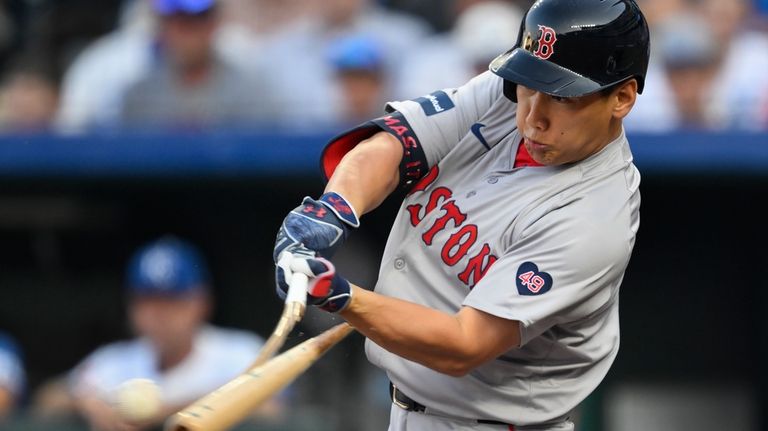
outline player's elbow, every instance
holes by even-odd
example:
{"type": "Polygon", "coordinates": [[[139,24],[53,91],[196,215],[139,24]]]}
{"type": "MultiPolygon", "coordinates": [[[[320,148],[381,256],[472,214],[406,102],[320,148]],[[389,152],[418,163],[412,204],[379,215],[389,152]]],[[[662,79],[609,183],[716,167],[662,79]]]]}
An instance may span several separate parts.
{"type": "Polygon", "coordinates": [[[432,366],[431,368],[436,371],[453,377],[462,377],[468,374],[479,365],[478,361],[467,358],[452,358],[450,359],[440,361],[432,366]]]}
{"type": "Polygon", "coordinates": [[[449,367],[440,372],[444,374],[454,377],[458,378],[466,376],[472,369],[471,367],[459,366],[449,367]]]}
{"type": "Polygon", "coordinates": [[[468,367],[461,366],[455,365],[440,365],[438,366],[433,366],[432,369],[440,373],[453,377],[462,377],[468,374],[472,370],[468,367]]]}

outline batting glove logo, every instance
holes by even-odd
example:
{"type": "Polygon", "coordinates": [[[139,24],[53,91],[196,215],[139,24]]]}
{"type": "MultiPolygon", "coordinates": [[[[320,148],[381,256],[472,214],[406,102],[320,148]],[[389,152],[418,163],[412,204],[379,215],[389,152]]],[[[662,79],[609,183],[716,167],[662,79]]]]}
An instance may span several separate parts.
{"type": "Polygon", "coordinates": [[[516,282],[517,288],[520,295],[529,296],[541,295],[549,291],[553,284],[553,280],[550,274],[540,271],[537,265],[531,262],[524,262],[519,268],[517,273],[516,282]]]}

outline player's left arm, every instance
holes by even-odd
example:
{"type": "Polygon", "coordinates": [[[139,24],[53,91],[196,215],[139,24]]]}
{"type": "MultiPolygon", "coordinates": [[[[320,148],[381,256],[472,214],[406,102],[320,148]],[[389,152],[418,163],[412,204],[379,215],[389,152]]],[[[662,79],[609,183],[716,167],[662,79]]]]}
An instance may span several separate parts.
{"type": "Polygon", "coordinates": [[[340,314],[361,333],[388,351],[442,373],[458,377],[520,345],[520,323],[515,320],[504,319],[465,305],[454,315],[406,301],[378,294],[353,285],[353,293],[351,302],[340,314]]]}
{"type": "Polygon", "coordinates": [[[521,335],[519,321],[501,318],[466,305],[454,314],[441,311],[410,302],[376,293],[351,284],[337,273],[332,263],[322,257],[311,257],[312,253],[289,253],[280,261],[281,272],[288,280],[297,272],[309,275],[308,302],[330,312],[337,312],[365,336],[391,352],[435,370],[453,376],[461,376],[481,365],[520,345],[521,335]]]}

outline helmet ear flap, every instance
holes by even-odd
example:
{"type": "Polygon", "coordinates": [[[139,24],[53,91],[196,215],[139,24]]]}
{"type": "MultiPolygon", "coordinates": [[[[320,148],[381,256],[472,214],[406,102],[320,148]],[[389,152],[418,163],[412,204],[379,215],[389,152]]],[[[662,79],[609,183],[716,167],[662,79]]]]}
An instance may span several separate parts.
{"type": "Polygon", "coordinates": [[[503,91],[505,96],[514,103],[518,103],[516,94],[517,84],[514,83],[508,80],[504,80],[503,87],[503,91]]]}

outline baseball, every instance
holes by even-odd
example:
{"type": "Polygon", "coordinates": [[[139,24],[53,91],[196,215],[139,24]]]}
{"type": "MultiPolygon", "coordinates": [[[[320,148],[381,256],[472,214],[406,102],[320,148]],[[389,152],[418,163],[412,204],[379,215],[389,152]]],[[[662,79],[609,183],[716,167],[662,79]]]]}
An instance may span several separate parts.
{"type": "Polygon", "coordinates": [[[137,378],[125,381],[116,390],[114,402],[114,406],[119,415],[124,419],[130,422],[143,422],[153,418],[161,411],[162,405],[159,386],[153,380],[137,378]]]}

